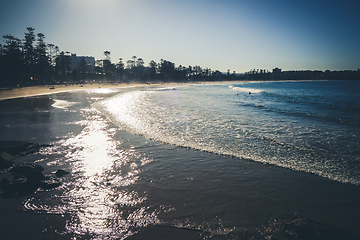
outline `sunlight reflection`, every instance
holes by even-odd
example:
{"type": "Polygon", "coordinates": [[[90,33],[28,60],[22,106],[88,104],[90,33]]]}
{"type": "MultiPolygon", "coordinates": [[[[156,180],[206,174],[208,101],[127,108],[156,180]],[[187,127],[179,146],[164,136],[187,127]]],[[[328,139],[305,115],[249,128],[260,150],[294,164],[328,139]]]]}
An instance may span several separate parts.
{"type": "Polygon", "coordinates": [[[89,235],[94,239],[117,239],[133,234],[132,229],[144,224],[155,223],[156,217],[154,213],[147,213],[147,210],[141,207],[133,208],[146,200],[146,197],[141,197],[136,191],[127,191],[124,187],[134,184],[138,179],[139,170],[137,164],[131,162],[131,157],[135,155],[131,152],[127,152],[116,149],[119,143],[112,138],[116,132],[114,129],[109,128],[109,122],[101,117],[95,109],[83,109],[86,117],[86,125],[80,134],[69,139],[62,144],[68,149],[65,157],[73,166],[73,170],[76,174],[76,181],[69,185],[63,196],[63,200],[70,212],[74,211],[72,215],[72,219],[67,222],[66,227],[67,234],[70,233],[78,235],[89,235]]]}
{"type": "Polygon", "coordinates": [[[93,89],[87,90],[85,91],[89,94],[107,94],[117,92],[113,89],[107,88],[100,88],[98,89],[93,89]]]}
{"type": "Polygon", "coordinates": [[[97,119],[97,121],[89,121],[89,123],[79,135],[75,137],[68,140],[65,144],[69,146],[69,148],[75,150],[75,152],[70,151],[65,157],[69,159],[75,160],[79,160],[78,164],[83,165],[82,167],[78,167],[79,169],[84,171],[85,176],[91,176],[97,173],[101,173],[103,169],[109,168],[111,164],[114,159],[114,155],[117,143],[113,141],[109,136],[107,136],[105,131],[103,131],[105,124],[101,119],[97,119]]]}
{"type": "MultiPolygon", "coordinates": [[[[79,114],[80,118],[75,121],[63,122],[64,126],[77,125],[77,128],[56,140],[53,145],[41,151],[46,158],[42,159],[47,165],[55,170],[61,167],[72,172],[61,179],[62,183],[55,191],[43,192],[24,202],[24,208],[33,211],[44,211],[50,214],[59,214],[67,217],[65,229],[61,234],[67,239],[124,239],[128,236],[132,235],[140,228],[152,224],[159,223],[158,217],[159,211],[166,211],[155,206],[149,206],[147,202],[147,193],[135,190],[139,181],[142,166],[153,162],[154,160],[139,153],[134,146],[120,149],[123,140],[115,135],[119,133],[119,128],[114,125],[98,111],[91,107],[81,108],[81,105],[75,105],[74,114],[79,114]]],[[[71,107],[68,101],[57,100],[55,106],[64,111],[68,111],[67,107],[71,107]]],[[[93,92],[90,97],[97,96],[93,92]]]]}
{"type": "Polygon", "coordinates": [[[100,102],[95,104],[95,108],[99,104],[101,109],[102,106],[109,113],[114,115],[112,119],[113,120],[123,125],[129,129],[138,127],[139,128],[145,128],[144,124],[136,118],[132,114],[136,109],[140,102],[143,97],[143,93],[139,91],[127,93],[109,99],[104,102],[100,102]],[[127,104],[120,104],[125,103],[127,104]]]}

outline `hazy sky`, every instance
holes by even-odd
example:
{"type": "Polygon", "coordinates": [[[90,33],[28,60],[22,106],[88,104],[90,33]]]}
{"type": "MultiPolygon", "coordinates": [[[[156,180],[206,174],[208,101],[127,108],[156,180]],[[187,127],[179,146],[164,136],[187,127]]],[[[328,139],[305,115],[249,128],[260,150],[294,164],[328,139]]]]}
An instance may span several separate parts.
{"type": "Polygon", "coordinates": [[[277,67],[287,70],[308,69],[331,70],[360,69],[360,0],[322,0],[160,0],[9,0],[0,2],[0,35],[10,34],[22,39],[27,26],[35,28],[35,32],[45,34],[45,41],[59,46],[60,50],[75,53],[79,56],[93,56],[97,59],[102,59],[104,50],[111,51],[111,61],[116,63],[121,56],[126,63],[133,55],[143,58],[147,66],[151,59],[158,62],[162,59],[171,61],[177,65],[198,65],[224,71],[231,68],[231,71],[242,72],[255,68],[270,70],[277,67]]]}

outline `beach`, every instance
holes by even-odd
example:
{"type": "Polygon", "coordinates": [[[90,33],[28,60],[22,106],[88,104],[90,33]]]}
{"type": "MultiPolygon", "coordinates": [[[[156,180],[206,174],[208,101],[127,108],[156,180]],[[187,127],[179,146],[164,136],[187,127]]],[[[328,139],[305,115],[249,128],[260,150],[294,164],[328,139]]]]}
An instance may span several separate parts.
{"type": "Polygon", "coordinates": [[[146,85],[139,83],[116,83],[112,84],[108,83],[101,83],[99,84],[72,84],[64,85],[66,84],[58,85],[36,86],[25,87],[11,88],[5,88],[0,91],[0,100],[1,100],[26,97],[35,96],[45,95],[62,92],[77,90],[85,89],[85,90],[102,88],[135,87],[133,86],[146,85]]]}
{"type": "MultiPolygon", "coordinates": [[[[0,89],[0,100],[37,96],[45,95],[63,92],[78,90],[104,89],[113,88],[125,88],[141,86],[147,86],[176,85],[187,84],[183,82],[153,83],[147,83],[131,82],[129,83],[99,83],[77,84],[70,84],[52,85],[38,86],[20,87],[6,88],[0,89]]],[[[203,82],[192,82],[192,84],[209,84],[220,83],[219,81],[203,82]]]]}
{"type": "MultiPolygon", "coordinates": [[[[31,192],[0,198],[0,222],[4,239],[227,239],[290,239],[295,236],[299,239],[357,239],[359,235],[360,197],[358,166],[358,104],[337,91],[346,83],[311,82],[261,83],[230,82],[208,84],[108,85],[78,86],[73,89],[55,86],[54,93],[47,87],[35,89],[25,95],[7,94],[14,98],[0,101],[0,140],[30,141],[41,145],[40,151],[17,157],[16,164],[29,161],[44,167],[42,174],[59,182],[59,186],[48,189],[40,187],[31,192]],[[59,169],[69,173],[59,177],[54,175],[59,169]],[[325,89],[322,97],[316,89],[325,89]],[[333,100],[322,101],[327,97],[333,100]]],[[[345,93],[356,90],[350,81],[345,93]]],[[[1,174],[12,182],[12,173],[1,174]]]]}

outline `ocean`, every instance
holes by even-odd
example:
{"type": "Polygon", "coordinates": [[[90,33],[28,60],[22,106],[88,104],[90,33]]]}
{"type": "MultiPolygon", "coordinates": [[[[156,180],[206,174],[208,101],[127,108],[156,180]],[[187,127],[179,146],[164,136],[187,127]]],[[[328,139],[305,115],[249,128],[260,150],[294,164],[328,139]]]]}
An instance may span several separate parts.
{"type": "Polygon", "coordinates": [[[18,161],[33,161],[45,167],[45,174],[52,175],[58,168],[72,172],[61,179],[62,185],[56,189],[46,190],[40,189],[26,196],[0,199],[1,207],[0,225],[4,226],[6,239],[18,239],[31,235],[38,239],[176,239],[303,239],[357,239],[360,235],[360,91],[360,81],[286,81],[282,82],[238,82],[166,85],[153,85],[129,88],[100,89],[66,92],[43,96],[0,101],[0,140],[25,140],[49,145],[38,153],[21,157],[18,161]]]}

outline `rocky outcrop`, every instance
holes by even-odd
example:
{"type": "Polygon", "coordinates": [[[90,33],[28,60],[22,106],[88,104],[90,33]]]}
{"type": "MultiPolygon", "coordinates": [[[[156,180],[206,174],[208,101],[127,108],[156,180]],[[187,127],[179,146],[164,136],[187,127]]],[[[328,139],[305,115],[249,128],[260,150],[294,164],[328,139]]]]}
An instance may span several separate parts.
{"type": "MultiPolygon", "coordinates": [[[[25,162],[26,163],[17,164],[8,171],[14,175],[10,182],[7,178],[3,178],[0,182],[0,189],[2,189],[2,193],[3,197],[19,196],[28,194],[35,191],[39,188],[48,189],[56,188],[61,185],[60,179],[53,177],[48,177],[44,176],[42,172],[44,168],[38,164],[25,162]]],[[[57,172],[59,176],[63,176],[69,173],[63,170],[58,170],[57,172]]]]}
{"type": "Polygon", "coordinates": [[[60,178],[69,173],[67,171],[60,169],[55,172],[56,177],[46,176],[43,173],[44,169],[41,165],[31,162],[25,162],[16,164],[16,158],[13,156],[31,154],[37,152],[43,146],[36,143],[21,141],[0,141],[0,172],[4,177],[0,179],[0,188],[3,197],[19,196],[29,194],[37,190],[38,188],[49,189],[55,188],[61,185],[60,178]]]}
{"type": "Polygon", "coordinates": [[[57,177],[61,177],[70,173],[70,172],[65,171],[65,170],[60,169],[56,171],[55,174],[57,177]]]}
{"type": "Polygon", "coordinates": [[[25,173],[30,171],[34,171],[41,172],[45,169],[40,165],[35,163],[28,162],[24,162],[16,165],[9,170],[9,172],[16,173],[25,173]]]}

